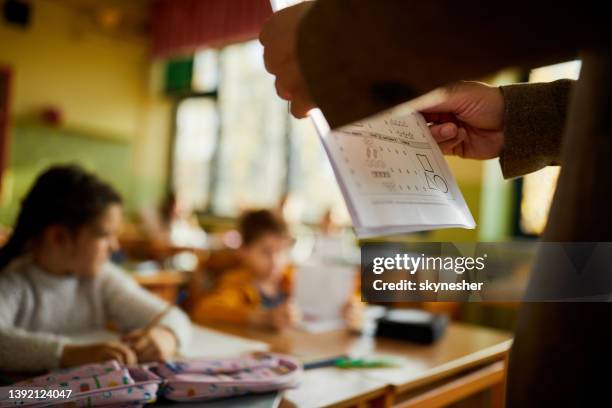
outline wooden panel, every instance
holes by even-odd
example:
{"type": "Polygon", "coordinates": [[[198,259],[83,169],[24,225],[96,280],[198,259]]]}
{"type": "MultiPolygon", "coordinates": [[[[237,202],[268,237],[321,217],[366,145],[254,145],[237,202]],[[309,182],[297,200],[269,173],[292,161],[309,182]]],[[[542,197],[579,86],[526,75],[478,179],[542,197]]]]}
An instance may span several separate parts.
{"type": "Polygon", "coordinates": [[[499,361],[460,377],[454,380],[409,399],[395,406],[397,408],[431,408],[444,407],[486,390],[496,388],[505,381],[505,365],[503,361],[499,361]]]}

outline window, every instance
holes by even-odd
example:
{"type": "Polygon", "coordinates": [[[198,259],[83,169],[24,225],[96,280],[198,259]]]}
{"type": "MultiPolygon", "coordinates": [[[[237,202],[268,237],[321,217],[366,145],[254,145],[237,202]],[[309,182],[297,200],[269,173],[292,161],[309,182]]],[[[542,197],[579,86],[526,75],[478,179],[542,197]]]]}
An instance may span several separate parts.
{"type": "Polygon", "coordinates": [[[179,103],[176,114],[176,135],[174,145],[173,172],[173,189],[181,201],[187,204],[189,208],[204,209],[208,206],[211,180],[209,171],[218,138],[218,117],[216,103],[213,98],[203,98],[195,97],[184,99],[179,103]]]}
{"type": "Polygon", "coordinates": [[[242,209],[257,207],[277,207],[283,199],[287,201],[286,214],[292,221],[317,222],[328,209],[332,211],[336,221],[348,223],[349,217],[329,163],[313,126],[308,119],[296,120],[289,113],[287,102],[277,97],[273,77],[266,72],[263,63],[262,48],[257,40],[226,47],[218,51],[207,50],[197,54],[194,59],[193,87],[195,94],[182,100],[177,107],[173,165],[173,187],[177,194],[191,203],[194,209],[222,216],[237,216],[242,209]]]}

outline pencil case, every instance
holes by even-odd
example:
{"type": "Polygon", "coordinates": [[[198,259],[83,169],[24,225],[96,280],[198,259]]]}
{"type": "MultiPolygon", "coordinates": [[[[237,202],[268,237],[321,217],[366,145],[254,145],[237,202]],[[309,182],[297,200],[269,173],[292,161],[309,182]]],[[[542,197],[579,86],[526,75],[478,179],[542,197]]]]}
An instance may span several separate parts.
{"type": "Polygon", "coordinates": [[[162,395],[167,399],[177,401],[201,401],[219,398],[287,389],[296,386],[302,373],[301,363],[283,355],[272,353],[257,353],[238,357],[221,359],[200,359],[168,362],[142,366],[128,367],[120,365],[116,360],[98,364],[90,364],[68,369],[58,370],[5,387],[0,387],[0,408],[19,406],[36,407],[58,406],[69,407],[139,407],[157,400],[157,396],[162,395]],[[27,398],[15,398],[14,392],[33,390],[27,398]]]}
{"type": "Polygon", "coordinates": [[[273,353],[257,353],[246,356],[222,359],[203,359],[167,362],[159,365],[153,369],[165,381],[160,393],[167,399],[177,401],[200,401],[242,395],[252,393],[260,393],[280,390],[295,387],[298,383],[302,373],[302,367],[300,363],[290,357],[273,353]]]}
{"type": "Polygon", "coordinates": [[[110,361],[102,364],[94,364],[56,371],[42,376],[20,382],[7,387],[0,387],[0,407],[26,406],[31,407],[50,407],[54,406],[73,407],[141,407],[148,403],[155,402],[159,388],[163,382],[161,378],[149,370],[139,367],[122,367],[115,361],[110,361]],[[26,392],[26,396],[14,394],[26,392]]]}

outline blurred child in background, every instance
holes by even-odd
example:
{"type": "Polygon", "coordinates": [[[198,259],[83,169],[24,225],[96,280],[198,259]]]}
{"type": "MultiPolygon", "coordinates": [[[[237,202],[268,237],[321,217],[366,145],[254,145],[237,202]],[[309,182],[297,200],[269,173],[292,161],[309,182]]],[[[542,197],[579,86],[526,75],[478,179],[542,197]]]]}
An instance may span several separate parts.
{"type": "Polygon", "coordinates": [[[126,363],[153,361],[170,357],[189,338],[190,324],[188,317],[176,307],[169,308],[165,303],[139,286],[122,271],[108,262],[111,252],[117,249],[117,235],[122,219],[121,197],[112,187],[77,166],[55,166],[40,175],[22,202],[19,216],[9,240],[0,250],[0,357],[1,370],[31,372],[113,359],[126,363]],[[103,329],[109,322],[126,334],[121,340],[90,345],[72,344],[68,336],[82,332],[103,329]]]}
{"type": "Polygon", "coordinates": [[[243,241],[238,251],[241,266],[224,272],[211,292],[200,296],[194,303],[192,318],[198,322],[227,322],[281,330],[296,325],[299,320],[299,313],[292,299],[292,285],[293,271],[288,262],[288,251],[290,240],[286,224],[278,213],[268,210],[245,211],[239,222],[239,231],[243,241]]]}

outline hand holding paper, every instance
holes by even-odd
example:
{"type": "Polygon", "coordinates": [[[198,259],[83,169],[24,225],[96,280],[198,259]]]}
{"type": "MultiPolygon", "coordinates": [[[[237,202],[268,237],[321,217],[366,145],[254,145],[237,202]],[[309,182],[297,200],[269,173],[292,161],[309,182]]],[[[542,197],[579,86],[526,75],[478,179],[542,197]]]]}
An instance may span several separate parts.
{"type": "Polygon", "coordinates": [[[501,151],[504,139],[503,132],[504,100],[500,89],[476,82],[460,82],[442,90],[439,102],[422,110],[425,119],[433,124],[430,128],[432,134],[444,154],[473,159],[489,159],[498,157],[501,151]]]}
{"type": "MultiPolygon", "coordinates": [[[[331,131],[320,111],[315,108],[300,71],[296,55],[296,31],[300,20],[310,5],[303,3],[277,12],[263,28],[260,39],[265,48],[264,57],[267,69],[277,77],[276,86],[279,96],[292,102],[292,113],[298,117],[309,115],[313,120],[331,163],[352,219],[354,227],[359,237],[367,237],[396,234],[450,227],[474,228],[475,222],[431,132],[423,116],[408,105],[375,116],[331,131]]],[[[446,150],[462,154],[482,154],[471,142],[480,140],[481,132],[471,131],[469,139],[466,128],[458,129],[455,123],[434,128],[438,134],[452,126],[453,132],[446,141],[446,150]]],[[[275,11],[294,2],[276,0],[271,3],[275,11]]],[[[494,133],[497,129],[483,129],[494,133]]],[[[495,149],[487,146],[487,153],[495,149]]]]}

